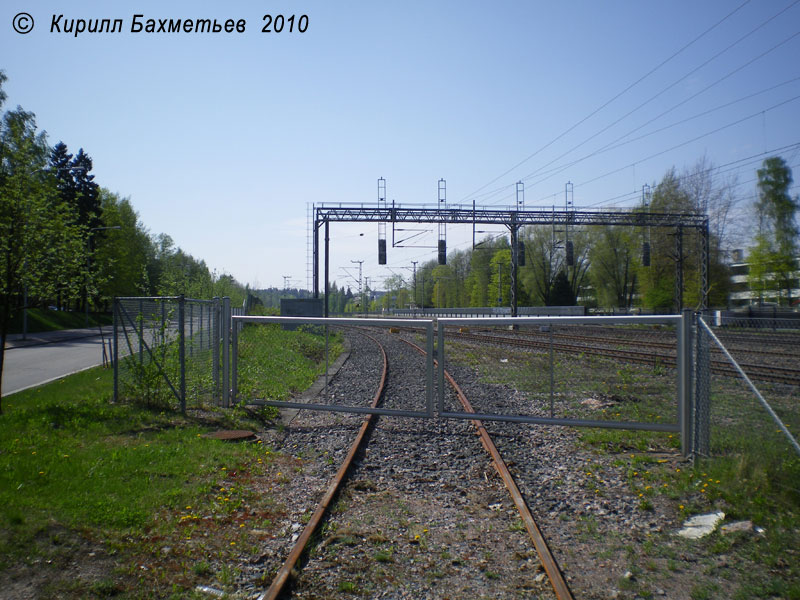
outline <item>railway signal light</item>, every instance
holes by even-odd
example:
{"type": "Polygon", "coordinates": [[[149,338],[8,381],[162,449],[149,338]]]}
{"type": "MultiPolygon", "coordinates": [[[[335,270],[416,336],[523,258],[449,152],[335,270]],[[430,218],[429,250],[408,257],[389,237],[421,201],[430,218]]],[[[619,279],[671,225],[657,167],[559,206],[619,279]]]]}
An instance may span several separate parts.
{"type": "Polygon", "coordinates": [[[387,244],[385,239],[378,239],[378,265],[385,265],[387,262],[387,244]]]}
{"type": "Polygon", "coordinates": [[[446,265],[446,240],[440,239],[438,242],[438,265],[446,265]]]}
{"type": "Polygon", "coordinates": [[[650,250],[650,246],[649,242],[644,242],[642,245],[642,265],[645,267],[649,267],[651,263],[650,250]]]}
{"type": "Polygon", "coordinates": [[[568,266],[574,266],[574,249],[572,241],[566,241],[566,262],[568,266]]]}

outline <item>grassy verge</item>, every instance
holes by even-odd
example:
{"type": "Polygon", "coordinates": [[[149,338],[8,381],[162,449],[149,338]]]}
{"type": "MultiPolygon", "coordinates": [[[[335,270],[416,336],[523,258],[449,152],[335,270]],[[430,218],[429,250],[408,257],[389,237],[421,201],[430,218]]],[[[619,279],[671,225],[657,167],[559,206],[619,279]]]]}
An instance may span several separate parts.
{"type": "MultiPolygon", "coordinates": [[[[230,590],[237,574],[235,565],[261,554],[261,539],[276,535],[276,525],[286,513],[279,496],[280,476],[289,459],[260,443],[226,443],[203,436],[209,431],[221,428],[263,429],[266,411],[251,412],[241,408],[223,411],[209,406],[188,410],[186,415],[146,406],[134,398],[124,403],[111,403],[112,372],[97,368],[5,398],[0,427],[0,588],[11,594],[66,598],[192,598],[199,584],[230,590]]],[[[288,343],[282,334],[260,342],[272,344],[266,354],[283,356],[293,365],[308,359],[307,340],[288,343]]],[[[292,378],[290,390],[304,389],[312,382],[319,367],[310,358],[306,369],[292,378]]],[[[258,378],[271,387],[270,379],[284,379],[283,370],[260,370],[258,378]]]]}
{"type": "MultiPolygon", "coordinates": [[[[60,330],[86,328],[86,316],[84,312],[61,311],[54,311],[43,309],[29,309],[27,327],[28,333],[36,333],[60,330]]],[[[89,312],[89,327],[96,327],[100,325],[110,325],[112,321],[111,314],[89,312]]],[[[21,311],[12,317],[9,333],[22,333],[23,327],[23,316],[21,311]]]]}

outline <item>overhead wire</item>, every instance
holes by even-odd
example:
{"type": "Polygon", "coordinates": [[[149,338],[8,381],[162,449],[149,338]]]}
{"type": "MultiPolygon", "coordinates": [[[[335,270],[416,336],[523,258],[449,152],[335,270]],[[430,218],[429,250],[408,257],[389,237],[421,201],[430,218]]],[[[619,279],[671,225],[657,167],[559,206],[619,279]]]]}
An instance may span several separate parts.
{"type": "MultiPolygon", "coordinates": [[[[617,149],[629,144],[662,132],[723,109],[765,93],[772,91],[780,87],[800,80],[799,76],[770,87],[726,103],[654,130],[637,137],[621,142],[619,141],[631,134],[634,130],[596,150],[572,161],[552,168],[539,175],[543,176],[531,185],[538,185],[569,168],[589,159],[609,151],[617,149]]],[[[767,111],[782,105],[779,104],[759,111],[755,114],[762,115],[767,111]]],[[[795,96],[787,101],[796,100],[799,96],[795,96]]]]}
{"type": "MultiPolygon", "coordinates": [[[[627,118],[689,77],[749,37],[788,10],[798,4],[800,0],[796,0],[792,3],[754,28],[696,67],[683,75],[649,98],[611,123],[561,154],[527,176],[530,177],[579,148],[627,118]]],[[[646,122],[634,131],[651,123],[700,95],[778,48],[800,34],[799,31],[752,59],[688,98],[646,122]]]]}
{"type": "Polygon", "coordinates": [[[714,24],[705,30],[628,86],[550,141],[504,172],[471,193],[463,197],[462,201],[475,195],[527,162],[584,123],[653,74],[719,26],[748,4],[751,0],[746,0],[714,24]]]}

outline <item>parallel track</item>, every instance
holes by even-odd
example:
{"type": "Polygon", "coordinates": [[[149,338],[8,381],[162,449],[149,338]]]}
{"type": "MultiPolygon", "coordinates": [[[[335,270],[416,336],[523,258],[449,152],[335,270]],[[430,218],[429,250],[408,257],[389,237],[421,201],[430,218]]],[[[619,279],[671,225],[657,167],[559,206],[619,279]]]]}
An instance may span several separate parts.
{"type": "MultiPolygon", "coordinates": [[[[589,355],[613,358],[641,364],[675,367],[675,353],[670,353],[613,348],[606,346],[617,342],[582,336],[598,345],[576,344],[553,341],[552,348],[557,352],[589,355]]],[[[800,385],[800,369],[789,368],[750,363],[740,363],[740,365],[751,378],[764,381],[794,385],[800,385]]],[[[477,333],[457,333],[458,339],[492,343],[517,347],[543,350],[551,348],[550,341],[524,338],[514,335],[489,335],[477,333]]],[[[738,372],[726,361],[711,360],[711,372],[729,376],[738,376],[738,372]]]]}

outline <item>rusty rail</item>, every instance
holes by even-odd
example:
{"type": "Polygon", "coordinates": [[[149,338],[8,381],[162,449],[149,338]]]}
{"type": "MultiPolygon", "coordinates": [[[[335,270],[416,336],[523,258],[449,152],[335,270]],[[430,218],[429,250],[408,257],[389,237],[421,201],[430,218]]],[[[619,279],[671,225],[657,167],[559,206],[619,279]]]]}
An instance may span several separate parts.
{"type": "MultiPolygon", "coordinates": [[[[275,600],[280,595],[290,576],[292,571],[303,553],[308,542],[322,521],[328,509],[331,502],[336,495],[365,437],[374,415],[367,415],[364,420],[354,441],[345,459],[334,477],[331,481],[323,497],[314,513],[296,542],[284,563],[278,571],[269,588],[262,594],[258,596],[258,600],[275,600]]],[[[383,370],[380,382],[370,407],[376,408],[384,391],[388,369],[388,359],[384,348],[377,340],[368,334],[364,334],[378,344],[383,357],[383,370]]]]}
{"type": "MultiPolygon", "coordinates": [[[[495,469],[503,480],[518,510],[550,581],[558,600],[574,600],[571,592],[558,566],[515,481],[493,441],[480,420],[473,419],[472,423],[476,428],[481,439],[481,443],[492,458],[495,469]]],[[[455,391],[466,412],[475,412],[465,395],[449,372],[445,371],[444,375],[455,391]]],[[[414,343],[400,339],[424,355],[424,350],[414,343]]]]}

